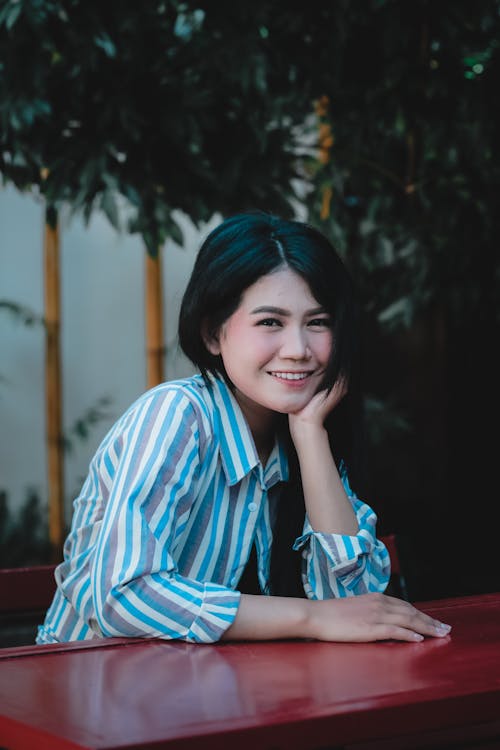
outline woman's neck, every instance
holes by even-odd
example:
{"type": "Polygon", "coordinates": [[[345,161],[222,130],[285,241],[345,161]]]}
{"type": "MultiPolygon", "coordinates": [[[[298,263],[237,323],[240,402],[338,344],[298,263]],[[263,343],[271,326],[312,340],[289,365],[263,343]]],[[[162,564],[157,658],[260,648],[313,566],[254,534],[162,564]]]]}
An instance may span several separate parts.
{"type": "Polygon", "coordinates": [[[234,394],[244,415],[252,435],[259,458],[263,466],[265,466],[273,447],[275,439],[278,419],[279,415],[275,412],[257,404],[248,402],[237,390],[234,394]]]}

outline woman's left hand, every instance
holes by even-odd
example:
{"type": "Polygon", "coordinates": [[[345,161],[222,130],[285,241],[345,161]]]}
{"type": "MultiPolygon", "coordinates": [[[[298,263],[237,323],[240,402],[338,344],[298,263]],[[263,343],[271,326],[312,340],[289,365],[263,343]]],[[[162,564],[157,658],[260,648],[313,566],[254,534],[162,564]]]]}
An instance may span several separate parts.
{"type": "Polygon", "coordinates": [[[334,384],[331,390],[324,389],[315,394],[307,404],[300,411],[289,414],[289,426],[293,439],[294,431],[298,426],[310,425],[322,427],[327,416],[340,402],[346,394],[348,389],[346,378],[339,378],[334,384]]]}

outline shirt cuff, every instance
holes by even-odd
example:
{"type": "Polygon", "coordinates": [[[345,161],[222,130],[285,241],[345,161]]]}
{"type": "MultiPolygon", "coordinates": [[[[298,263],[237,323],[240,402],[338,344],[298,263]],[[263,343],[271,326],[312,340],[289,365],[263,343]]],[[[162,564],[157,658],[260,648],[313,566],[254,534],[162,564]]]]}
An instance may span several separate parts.
{"type": "Polygon", "coordinates": [[[361,531],[356,535],[345,535],[337,533],[327,533],[314,531],[307,520],[306,521],[303,534],[296,540],[293,546],[293,550],[298,550],[305,546],[312,538],[317,542],[335,567],[340,573],[340,568],[346,566],[352,566],[352,563],[356,561],[361,554],[369,553],[373,547],[373,542],[361,531]]]}
{"type": "Polygon", "coordinates": [[[213,643],[219,641],[224,633],[228,629],[235,619],[239,605],[241,593],[209,582],[205,582],[201,607],[184,640],[195,643],[213,643]]]}

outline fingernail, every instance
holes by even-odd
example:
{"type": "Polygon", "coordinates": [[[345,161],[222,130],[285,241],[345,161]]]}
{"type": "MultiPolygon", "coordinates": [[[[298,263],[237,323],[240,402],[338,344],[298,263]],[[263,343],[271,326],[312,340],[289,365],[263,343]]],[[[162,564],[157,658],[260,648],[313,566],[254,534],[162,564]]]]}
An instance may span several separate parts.
{"type": "Polygon", "coordinates": [[[417,633],[413,633],[412,636],[415,641],[420,641],[424,640],[424,636],[421,636],[423,635],[417,633]]]}
{"type": "Polygon", "coordinates": [[[439,623],[436,627],[436,630],[441,634],[446,634],[450,632],[451,628],[451,626],[447,624],[443,623],[439,623]]]}

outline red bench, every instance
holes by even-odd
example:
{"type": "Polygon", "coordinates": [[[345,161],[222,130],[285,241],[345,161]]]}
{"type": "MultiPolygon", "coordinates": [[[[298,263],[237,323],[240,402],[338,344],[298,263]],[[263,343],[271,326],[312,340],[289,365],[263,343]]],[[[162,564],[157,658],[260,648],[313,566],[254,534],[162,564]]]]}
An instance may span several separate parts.
{"type": "Polygon", "coordinates": [[[55,565],[43,565],[29,567],[0,569],[0,647],[33,644],[36,633],[37,625],[41,623],[54,594],[56,586],[54,576],[55,565]]]}

